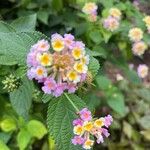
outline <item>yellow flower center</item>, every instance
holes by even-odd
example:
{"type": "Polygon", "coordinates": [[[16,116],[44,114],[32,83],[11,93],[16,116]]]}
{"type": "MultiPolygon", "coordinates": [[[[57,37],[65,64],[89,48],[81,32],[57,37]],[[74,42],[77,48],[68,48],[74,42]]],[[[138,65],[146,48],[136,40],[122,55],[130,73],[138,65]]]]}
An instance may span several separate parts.
{"type": "Polygon", "coordinates": [[[41,76],[41,74],[42,76],[44,72],[43,69],[41,69],[41,68],[37,70],[37,75],[41,76]]]}
{"type": "Polygon", "coordinates": [[[75,48],[74,50],[73,48],[72,54],[75,59],[78,59],[82,57],[82,50],[79,48],[75,48]]]}
{"type": "Polygon", "coordinates": [[[101,127],[105,124],[104,123],[102,119],[99,119],[95,121],[94,125],[97,127],[101,127]]]}
{"type": "Polygon", "coordinates": [[[49,54],[44,53],[44,54],[40,56],[40,61],[43,66],[47,66],[52,64],[52,56],[49,54]]]}
{"type": "Polygon", "coordinates": [[[59,51],[63,50],[64,46],[64,42],[60,40],[55,40],[57,41],[52,42],[52,46],[55,51],[59,51]]]}
{"type": "Polygon", "coordinates": [[[84,130],[88,131],[92,131],[91,130],[93,127],[93,123],[91,122],[89,122],[84,125],[84,130]]]}

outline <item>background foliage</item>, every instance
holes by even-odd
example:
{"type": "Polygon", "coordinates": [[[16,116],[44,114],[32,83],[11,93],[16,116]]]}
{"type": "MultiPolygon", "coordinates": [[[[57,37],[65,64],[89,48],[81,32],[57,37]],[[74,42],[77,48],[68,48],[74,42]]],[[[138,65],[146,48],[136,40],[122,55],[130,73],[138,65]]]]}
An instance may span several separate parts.
{"type": "MultiPolygon", "coordinates": [[[[100,24],[88,22],[81,11],[82,6],[89,0],[14,0],[0,0],[0,7],[0,89],[0,148],[3,150],[38,150],[51,150],[56,149],[67,150],[82,149],[73,146],[70,142],[72,135],[72,121],[75,116],[74,111],[64,96],[57,98],[59,100],[53,100],[52,97],[43,94],[37,86],[26,78],[26,57],[31,45],[41,38],[49,38],[51,34],[57,32],[61,34],[68,32],[74,34],[77,39],[82,39],[88,48],[87,52],[92,56],[89,68],[91,75],[84,88],[80,88],[75,95],[70,95],[70,97],[80,109],[84,106],[88,106],[96,116],[102,116],[109,113],[115,118],[111,130],[111,136],[103,145],[95,145],[94,149],[125,150],[150,150],[150,92],[149,77],[142,81],[134,70],[129,68],[129,63],[133,63],[136,67],[140,63],[145,63],[149,65],[149,50],[141,58],[133,56],[131,49],[131,43],[128,37],[128,31],[135,26],[139,27],[146,31],[146,27],[142,21],[145,13],[149,14],[149,5],[148,1],[141,0],[137,9],[131,0],[95,0],[99,7],[99,17],[104,17],[108,9],[112,7],[117,7],[122,11],[123,15],[120,28],[113,33],[106,31],[100,24]],[[3,89],[3,85],[1,81],[10,74],[12,74],[19,78],[21,84],[18,89],[10,93],[3,89]],[[116,81],[116,74],[120,73],[125,79],[121,81],[116,81]],[[47,133],[49,129],[50,134],[47,133]],[[82,101],[79,97],[83,99],[82,101]]],[[[144,41],[150,44],[150,34],[144,33],[144,41]]]]}

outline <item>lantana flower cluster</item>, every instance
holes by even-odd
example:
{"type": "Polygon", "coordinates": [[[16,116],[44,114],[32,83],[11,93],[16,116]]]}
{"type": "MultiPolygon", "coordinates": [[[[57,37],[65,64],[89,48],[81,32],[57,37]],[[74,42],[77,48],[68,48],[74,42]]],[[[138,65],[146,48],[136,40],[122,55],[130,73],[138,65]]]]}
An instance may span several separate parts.
{"type": "Polygon", "coordinates": [[[143,20],[145,23],[149,34],[150,32],[150,16],[145,16],[143,20]]]}
{"type": "Polygon", "coordinates": [[[88,20],[92,22],[95,22],[97,19],[97,12],[98,6],[95,4],[97,3],[91,2],[87,3],[86,3],[82,9],[83,12],[88,16],[88,20]]]}
{"type": "Polygon", "coordinates": [[[39,41],[31,47],[30,51],[27,56],[27,60],[28,70],[27,75],[30,80],[34,79],[38,81],[42,86],[42,90],[47,94],[51,94],[55,96],[56,97],[60,96],[65,90],[69,92],[69,93],[73,93],[75,92],[77,88],[79,83],[84,81],[86,78],[87,70],[88,72],[89,57],[86,53],[85,48],[85,44],[81,41],[75,41],[75,39],[73,35],[69,34],[64,34],[64,36],[59,35],[61,34],[56,33],[51,36],[51,46],[50,48],[50,43],[46,40],[43,39],[39,41]]]}
{"type": "Polygon", "coordinates": [[[81,146],[85,149],[91,149],[94,144],[94,136],[96,139],[97,144],[105,142],[104,141],[104,136],[107,137],[111,134],[108,131],[108,129],[111,124],[113,120],[112,116],[110,115],[105,116],[107,117],[102,117],[98,119],[94,118],[92,118],[92,114],[91,113],[87,108],[83,108],[79,113],[79,118],[74,120],[73,123],[74,128],[73,130],[75,135],[73,139],[72,138],[72,143],[75,145],[83,145],[81,146]]]}
{"type": "Polygon", "coordinates": [[[143,31],[139,28],[135,27],[137,28],[134,28],[130,29],[129,34],[128,35],[130,39],[133,43],[132,44],[132,48],[133,54],[139,56],[143,55],[146,49],[147,49],[147,45],[143,40],[142,42],[143,36],[143,31]]]}
{"type": "Polygon", "coordinates": [[[109,10],[109,14],[108,17],[103,20],[103,24],[104,28],[112,32],[119,28],[121,17],[121,11],[117,8],[112,8],[109,10]]]}
{"type": "Polygon", "coordinates": [[[149,70],[148,66],[144,64],[140,64],[137,69],[138,76],[141,78],[145,78],[148,74],[149,70]]]}

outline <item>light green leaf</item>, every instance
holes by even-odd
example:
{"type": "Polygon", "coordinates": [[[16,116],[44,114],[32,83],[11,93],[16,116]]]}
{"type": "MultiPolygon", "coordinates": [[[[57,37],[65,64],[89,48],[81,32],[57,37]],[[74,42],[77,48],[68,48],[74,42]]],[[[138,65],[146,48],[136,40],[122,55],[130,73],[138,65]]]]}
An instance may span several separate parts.
{"type": "MultiPolygon", "coordinates": [[[[71,142],[71,138],[73,138],[73,128],[72,121],[76,118],[77,118],[76,114],[76,110],[74,108],[65,96],[66,95],[62,95],[54,100],[50,101],[48,111],[47,118],[47,122],[49,130],[50,133],[56,142],[57,146],[58,146],[58,150],[80,150],[83,148],[76,146],[74,146],[71,142]]],[[[79,110],[84,107],[86,107],[84,103],[78,96],[71,94],[70,93],[69,97],[78,108],[79,110]]]]}
{"type": "Polygon", "coordinates": [[[150,129],[143,131],[141,131],[141,133],[145,138],[146,139],[150,141],[150,129]]]}
{"type": "Polygon", "coordinates": [[[95,31],[91,31],[89,34],[90,37],[93,42],[97,44],[100,44],[103,40],[102,36],[99,30],[93,30],[95,31]]]}
{"type": "Polygon", "coordinates": [[[4,142],[0,140],[0,149],[3,150],[10,150],[8,146],[7,148],[7,146],[4,142]]]}
{"type": "Polygon", "coordinates": [[[29,121],[29,123],[27,124],[27,128],[30,133],[33,137],[35,137],[39,139],[42,139],[43,137],[47,132],[47,130],[43,123],[37,120],[33,120],[29,121]]]}
{"type": "Polygon", "coordinates": [[[96,77],[96,82],[99,88],[105,90],[111,88],[112,86],[111,80],[109,80],[106,76],[102,76],[102,74],[100,77],[100,75],[96,77]]]}
{"type": "Polygon", "coordinates": [[[7,132],[14,131],[16,128],[16,122],[11,118],[7,118],[3,120],[2,120],[0,124],[0,126],[2,130],[2,131],[7,132]]]}
{"type": "Polygon", "coordinates": [[[139,124],[145,129],[150,129],[150,115],[147,115],[139,119],[139,124]]]}
{"type": "Polygon", "coordinates": [[[26,118],[28,117],[28,113],[31,106],[32,100],[32,96],[33,86],[31,81],[30,81],[26,78],[25,77],[22,81],[23,83],[18,89],[10,93],[10,99],[12,106],[17,113],[22,116],[26,118]]]}
{"type": "Polygon", "coordinates": [[[93,79],[97,74],[98,72],[100,67],[99,63],[97,59],[93,57],[90,57],[90,62],[88,67],[89,69],[90,74],[91,72],[93,79]]]}
{"type": "Polygon", "coordinates": [[[110,107],[115,111],[121,115],[124,115],[125,113],[125,107],[124,98],[122,94],[118,93],[114,93],[112,96],[107,98],[107,102],[110,107]]]}
{"type": "Polygon", "coordinates": [[[18,134],[17,137],[17,142],[20,150],[24,150],[27,146],[29,143],[31,139],[31,136],[29,132],[24,128],[22,128],[18,134]]]}
{"type": "Polygon", "coordinates": [[[32,14],[34,15],[24,16],[26,17],[21,17],[15,20],[11,23],[11,26],[15,28],[17,30],[15,31],[23,32],[34,31],[35,30],[36,22],[36,18],[37,18],[36,14],[32,14]]]}

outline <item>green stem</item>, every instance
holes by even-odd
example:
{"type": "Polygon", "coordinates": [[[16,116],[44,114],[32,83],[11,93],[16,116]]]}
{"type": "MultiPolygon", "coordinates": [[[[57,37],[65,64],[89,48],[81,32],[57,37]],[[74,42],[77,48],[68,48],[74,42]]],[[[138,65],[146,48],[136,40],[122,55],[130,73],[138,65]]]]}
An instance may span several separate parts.
{"type": "Polygon", "coordinates": [[[79,110],[75,104],[73,102],[68,95],[69,94],[64,93],[64,94],[71,104],[78,113],[79,111],[79,110]]]}

